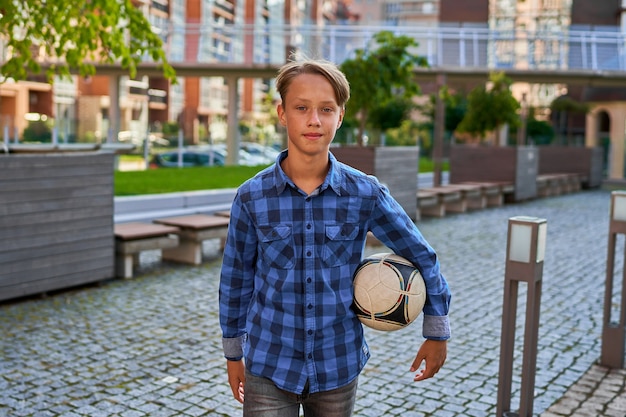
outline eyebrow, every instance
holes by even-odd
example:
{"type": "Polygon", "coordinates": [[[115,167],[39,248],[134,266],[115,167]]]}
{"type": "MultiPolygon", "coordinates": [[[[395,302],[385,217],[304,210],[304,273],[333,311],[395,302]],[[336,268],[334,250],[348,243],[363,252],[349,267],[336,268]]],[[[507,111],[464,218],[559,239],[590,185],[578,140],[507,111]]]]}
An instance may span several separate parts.
{"type": "MultiPolygon", "coordinates": [[[[338,103],[334,100],[324,100],[326,101],[321,101],[320,104],[325,105],[331,105],[335,106],[340,107],[338,103]]],[[[295,101],[299,101],[307,104],[312,102],[314,100],[311,100],[303,98],[297,97],[295,97],[291,100],[295,101]]]]}

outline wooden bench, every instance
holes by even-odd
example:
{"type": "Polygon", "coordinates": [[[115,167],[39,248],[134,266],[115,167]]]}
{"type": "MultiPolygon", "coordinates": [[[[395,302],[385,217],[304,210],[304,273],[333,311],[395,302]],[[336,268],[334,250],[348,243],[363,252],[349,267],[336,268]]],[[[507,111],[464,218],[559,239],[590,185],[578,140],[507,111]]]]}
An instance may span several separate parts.
{"type": "Polygon", "coordinates": [[[498,187],[502,196],[502,203],[516,203],[515,192],[515,184],[511,182],[505,181],[486,181],[479,183],[489,184],[492,186],[498,187]]]}
{"type": "Polygon", "coordinates": [[[422,215],[434,217],[445,217],[445,205],[441,203],[438,196],[436,192],[426,191],[422,189],[418,189],[417,194],[417,220],[421,219],[422,215]]]}
{"type": "Polygon", "coordinates": [[[556,187],[556,182],[553,180],[551,175],[538,175],[536,180],[537,192],[538,197],[547,197],[556,194],[555,185],[556,187]]]}
{"type": "Polygon", "coordinates": [[[563,174],[558,174],[560,178],[561,188],[562,193],[570,193],[580,191],[582,188],[583,180],[583,176],[579,174],[575,173],[561,173],[563,174]]]}
{"type": "Polygon", "coordinates": [[[180,216],[156,219],[155,218],[154,223],[170,226],[178,227],[179,246],[162,250],[162,258],[169,261],[197,265],[201,264],[202,260],[202,245],[205,240],[214,239],[226,239],[229,222],[229,217],[203,214],[196,214],[194,215],[180,216]]]}
{"type": "Polygon", "coordinates": [[[486,199],[483,194],[481,186],[475,184],[461,183],[452,183],[445,186],[450,189],[458,189],[462,193],[462,197],[465,201],[466,207],[469,210],[482,209],[486,207],[486,199]]]}
{"type": "Polygon", "coordinates": [[[467,204],[460,189],[446,186],[433,187],[418,189],[417,194],[419,213],[427,216],[438,217],[444,217],[447,212],[454,212],[459,213],[467,211],[467,204]]]}
{"type": "Polygon", "coordinates": [[[571,192],[577,192],[582,190],[583,186],[583,185],[586,181],[586,177],[580,174],[574,173],[570,173],[572,174],[568,174],[571,192]]]}
{"type": "Polygon", "coordinates": [[[582,179],[580,175],[573,173],[557,173],[555,174],[545,174],[537,176],[537,187],[538,195],[542,197],[553,196],[569,193],[580,190],[582,186],[582,179]]]}
{"type": "Polygon", "coordinates": [[[484,201],[486,207],[495,207],[502,206],[504,201],[503,187],[499,183],[489,182],[464,182],[460,184],[468,184],[480,187],[481,193],[483,197],[484,201]]]}
{"type": "Polygon", "coordinates": [[[217,216],[225,217],[229,218],[230,216],[230,210],[220,210],[222,211],[217,211],[211,214],[217,216]]]}
{"type": "Polygon", "coordinates": [[[134,264],[138,264],[140,252],[151,250],[163,250],[169,248],[176,247],[180,241],[176,234],[179,230],[175,227],[146,223],[132,222],[128,223],[117,224],[114,226],[115,242],[115,260],[116,276],[127,279],[133,277],[133,270],[134,264]]]}

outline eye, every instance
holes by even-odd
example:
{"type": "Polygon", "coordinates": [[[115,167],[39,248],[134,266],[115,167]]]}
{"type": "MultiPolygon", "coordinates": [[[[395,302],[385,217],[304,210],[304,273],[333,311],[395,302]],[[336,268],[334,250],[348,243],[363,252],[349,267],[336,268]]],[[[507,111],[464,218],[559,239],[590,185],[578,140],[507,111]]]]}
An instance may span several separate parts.
{"type": "Polygon", "coordinates": [[[323,107],[323,112],[330,113],[334,111],[335,110],[331,107],[325,107],[324,109],[323,107]]]}
{"type": "Polygon", "coordinates": [[[301,111],[305,111],[306,109],[306,107],[301,105],[300,106],[296,106],[296,110],[301,111]]]}

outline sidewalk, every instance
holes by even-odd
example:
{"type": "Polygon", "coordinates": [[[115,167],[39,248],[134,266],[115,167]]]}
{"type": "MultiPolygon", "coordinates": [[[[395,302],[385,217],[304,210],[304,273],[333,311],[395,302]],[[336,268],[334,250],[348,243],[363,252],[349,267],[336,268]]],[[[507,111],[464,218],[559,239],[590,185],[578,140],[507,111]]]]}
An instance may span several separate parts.
{"type": "Polygon", "coordinates": [[[622,369],[611,370],[594,364],[560,399],[545,412],[540,417],[558,417],[562,416],[583,417],[626,417],[626,370],[622,369]]]}
{"type": "MultiPolygon", "coordinates": [[[[575,416],[626,416],[626,371],[609,371],[596,365],[600,352],[607,247],[609,191],[595,190],[422,221],[417,224],[437,251],[453,292],[450,319],[453,327],[446,364],[435,379],[414,383],[408,369],[421,342],[421,322],[391,334],[365,329],[372,356],[359,380],[359,390],[354,416],[384,416],[481,417],[494,416],[496,410],[507,219],[519,215],[547,218],[548,236],[544,269],[534,407],[536,417],[575,416]]],[[[112,280],[102,284],[0,304],[0,416],[240,416],[240,405],[232,399],[226,379],[217,314],[217,288],[220,266],[218,242],[205,244],[205,255],[213,259],[197,267],[161,263],[157,253],[144,253],[134,280],[112,280]]],[[[512,410],[517,409],[525,308],[525,286],[521,284],[512,399],[512,410]]],[[[376,253],[386,248],[368,248],[376,253]]]]}

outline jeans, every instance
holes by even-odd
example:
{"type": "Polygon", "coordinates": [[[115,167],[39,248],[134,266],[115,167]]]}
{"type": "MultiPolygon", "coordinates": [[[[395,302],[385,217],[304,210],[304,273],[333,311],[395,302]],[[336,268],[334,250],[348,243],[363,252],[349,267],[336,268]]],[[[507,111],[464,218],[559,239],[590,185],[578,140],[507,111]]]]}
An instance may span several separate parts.
{"type": "Polygon", "coordinates": [[[308,393],[308,384],[304,392],[300,395],[281,390],[269,379],[255,376],[246,371],[246,378],[243,411],[244,417],[299,417],[300,405],[302,405],[305,417],[350,417],[354,408],[357,386],[357,378],[347,385],[334,390],[315,393],[308,393]]]}

